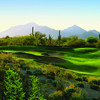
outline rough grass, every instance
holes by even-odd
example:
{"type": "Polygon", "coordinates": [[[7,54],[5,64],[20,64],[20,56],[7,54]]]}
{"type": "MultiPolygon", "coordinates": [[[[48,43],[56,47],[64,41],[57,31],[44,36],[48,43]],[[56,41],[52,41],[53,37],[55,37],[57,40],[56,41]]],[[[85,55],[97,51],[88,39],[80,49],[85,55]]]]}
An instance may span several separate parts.
{"type": "Polygon", "coordinates": [[[34,60],[38,62],[45,63],[49,63],[60,66],[61,67],[67,68],[72,71],[79,73],[93,75],[100,76],[100,49],[94,48],[78,48],[72,49],[68,48],[56,47],[46,47],[36,46],[38,47],[34,46],[1,46],[0,49],[2,51],[8,52],[12,52],[16,54],[25,59],[30,60],[30,59],[34,60]],[[54,53],[55,51],[57,55],[58,53],[58,57],[56,54],[56,58],[54,53]],[[64,54],[64,56],[59,56],[59,54],[64,54]],[[52,56],[51,58],[50,54],[53,55],[52,56]],[[45,54],[47,55],[44,55],[45,54]],[[54,55],[54,58],[53,56],[54,55]],[[51,53],[52,52],[52,54],[51,53]]]}

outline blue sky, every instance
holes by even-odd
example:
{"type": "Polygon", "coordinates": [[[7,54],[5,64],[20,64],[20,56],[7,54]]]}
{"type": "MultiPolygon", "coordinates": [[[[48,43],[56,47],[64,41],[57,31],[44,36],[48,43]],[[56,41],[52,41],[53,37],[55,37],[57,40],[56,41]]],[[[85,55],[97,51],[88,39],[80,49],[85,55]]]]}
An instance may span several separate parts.
{"type": "Polygon", "coordinates": [[[64,29],[69,27],[73,25],[77,25],[87,30],[90,30],[95,29],[98,31],[100,31],[100,0],[0,0],[0,32],[5,30],[13,26],[26,24],[32,22],[34,22],[38,24],[43,26],[47,26],[56,29],[64,29]]]}

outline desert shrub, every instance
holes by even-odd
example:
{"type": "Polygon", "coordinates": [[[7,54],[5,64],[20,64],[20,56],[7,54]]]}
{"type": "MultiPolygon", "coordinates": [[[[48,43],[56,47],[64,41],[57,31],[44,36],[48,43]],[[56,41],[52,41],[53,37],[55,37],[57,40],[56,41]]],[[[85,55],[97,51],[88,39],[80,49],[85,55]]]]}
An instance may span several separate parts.
{"type": "Polygon", "coordinates": [[[61,71],[59,75],[55,77],[56,85],[56,89],[59,90],[64,90],[65,86],[64,84],[64,80],[63,73],[61,71]]]}
{"type": "Polygon", "coordinates": [[[44,84],[48,81],[47,80],[43,78],[40,78],[39,81],[44,84]]]}
{"type": "Polygon", "coordinates": [[[97,37],[90,37],[86,38],[86,41],[89,43],[95,43],[99,40],[98,39],[97,37]]]}
{"type": "Polygon", "coordinates": [[[63,100],[63,95],[62,91],[58,90],[60,91],[55,91],[55,92],[50,94],[49,96],[49,100],[63,100]]]}
{"type": "Polygon", "coordinates": [[[46,74],[46,77],[50,79],[53,79],[54,81],[55,77],[55,73],[54,72],[50,72],[46,74]]]}
{"type": "Polygon", "coordinates": [[[64,71],[64,77],[68,79],[73,79],[77,76],[75,74],[70,71],[64,71]]]}
{"type": "Polygon", "coordinates": [[[83,81],[82,78],[79,77],[74,80],[80,81],[83,81]]]}
{"type": "Polygon", "coordinates": [[[29,75],[33,75],[33,73],[32,72],[28,70],[28,71],[25,72],[29,75]]]}
{"type": "Polygon", "coordinates": [[[30,76],[31,84],[31,88],[30,92],[31,90],[30,97],[29,96],[28,100],[45,100],[41,94],[40,91],[40,85],[39,87],[40,82],[38,78],[34,76],[30,76]]]}
{"type": "Polygon", "coordinates": [[[65,98],[70,99],[70,98],[72,94],[72,93],[76,92],[75,86],[72,84],[70,84],[70,86],[65,88],[63,92],[64,99],[65,98]]]}
{"type": "Polygon", "coordinates": [[[2,100],[4,96],[4,82],[5,74],[5,70],[1,70],[0,68],[0,100],[2,100]]]}
{"type": "Polygon", "coordinates": [[[38,75],[43,75],[43,72],[39,69],[34,69],[32,73],[34,73],[32,74],[37,76],[38,75]]]}
{"type": "Polygon", "coordinates": [[[28,65],[24,64],[22,68],[23,70],[27,70],[30,69],[28,65]]]}
{"type": "Polygon", "coordinates": [[[100,100],[100,97],[94,97],[93,100],[100,100]]]}
{"type": "Polygon", "coordinates": [[[81,82],[79,82],[77,83],[78,87],[84,88],[84,84],[81,82]]]}
{"type": "Polygon", "coordinates": [[[89,84],[91,84],[100,85],[100,78],[89,77],[88,80],[89,84]]]}
{"type": "Polygon", "coordinates": [[[65,99],[67,98],[69,100],[85,100],[86,96],[87,95],[85,91],[83,91],[79,88],[74,85],[75,84],[70,84],[70,86],[65,88],[63,92],[63,95],[65,99]]]}
{"type": "Polygon", "coordinates": [[[21,100],[25,99],[24,98],[25,93],[23,92],[22,83],[21,81],[20,83],[20,79],[18,73],[14,72],[14,71],[9,69],[9,70],[6,71],[6,74],[4,82],[5,91],[4,92],[4,100],[18,100],[16,99],[21,100]]]}
{"type": "Polygon", "coordinates": [[[7,45],[8,43],[6,39],[1,38],[0,41],[0,46],[7,45]]]}
{"type": "Polygon", "coordinates": [[[82,77],[82,79],[83,81],[88,82],[88,78],[86,77],[82,77]]]}
{"type": "Polygon", "coordinates": [[[6,69],[7,69],[11,68],[12,70],[12,68],[17,70],[18,69],[17,65],[18,67],[18,62],[17,64],[15,57],[11,56],[13,55],[9,53],[5,54],[7,53],[0,53],[0,68],[1,70],[6,69]]]}
{"type": "Polygon", "coordinates": [[[52,79],[54,80],[55,78],[55,70],[52,66],[51,64],[50,67],[48,65],[47,67],[44,71],[44,75],[45,74],[47,78],[52,79]],[[49,68],[48,69],[48,67],[49,67],[49,68]]]}
{"type": "Polygon", "coordinates": [[[96,43],[89,43],[87,41],[85,46],[88,47],[96,47],[96,43]]]}
{"type": "Polygon", "coordinates": [[[100,90],[100,86],[94,84],[90,84],[90,87],[91,89],[99,91],[100,90]]]}
{"type": "Polygon", "coordinates": [[[100,48],[100,38],[97,42],[96,47],[100,48]]]}
{"type": "Polygon", "coordinates": [[[70,100],[86,100],[84,94],[82,94],[81,90],[80,92],[76,92],[72,93],[72,97],[71,95],[70,100]]]}

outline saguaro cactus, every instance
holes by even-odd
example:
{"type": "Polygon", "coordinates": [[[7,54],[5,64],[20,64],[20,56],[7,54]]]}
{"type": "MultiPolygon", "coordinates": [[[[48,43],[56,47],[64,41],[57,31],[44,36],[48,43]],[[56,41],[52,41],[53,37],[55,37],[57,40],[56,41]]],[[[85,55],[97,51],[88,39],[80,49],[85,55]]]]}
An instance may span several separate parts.
{"type": "Polygon", "coordinates": [[[52,39],[49,33],[49,42],[50,44],[49,45],[51,46],[51,41],[52,39]]]}
{"type": "Polygon", "coordinates": [[[32,35],[34,35],[34,27],[32,27],[32,35]]]}
{"type": "Polygon", "coordinates": [[[58,35],[59,46],[60,46],[61,37],[60,33],[60,29],[59,31],[59,37],[58,35]]]}
{"type": "Polygon", "coordinates": [[[99,35],[99,40],[100,38],[100,33],[99,35]]]}

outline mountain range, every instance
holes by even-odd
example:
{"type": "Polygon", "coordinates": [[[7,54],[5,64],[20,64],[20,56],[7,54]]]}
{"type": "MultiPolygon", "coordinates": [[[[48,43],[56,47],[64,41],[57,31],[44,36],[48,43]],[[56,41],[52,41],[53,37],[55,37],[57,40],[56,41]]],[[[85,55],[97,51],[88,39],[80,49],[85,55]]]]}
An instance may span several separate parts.
{"type": "MultiPolygon", "coordinates": [[[[47,38],[49,35],[50,34],[52,38],[57,38],[59,33],[59,30],[57,30],[50,28],[46,26],[42,26],[38,25],[35,23],[30,23],[23,25],[19,25],[12,27],[7,30],[4,31],[0,33],[0,38],[3,37],[7,36],[7,35],[11,37],[17,36],[30,35],[28,34],[32,33],[32,27],[34,27],[34,32],[38,31],[44,34],[46,34],[47,38]]],[[[63,30],[61,30],[61,35],[62,37],[66,37],[75,35],[79,37],[80,38],[85,39],[89,36],[99,37],[100,32],[99,32],[95,30],[93,30],[87,31],[76,25],[73,25],[73,26],[63,30]]]]}

